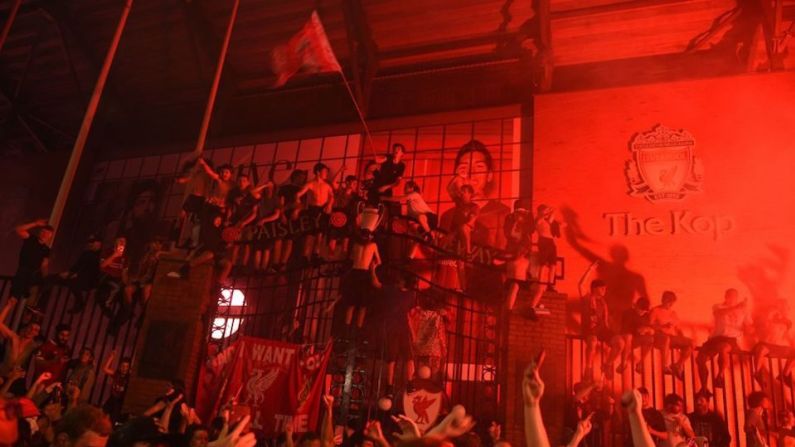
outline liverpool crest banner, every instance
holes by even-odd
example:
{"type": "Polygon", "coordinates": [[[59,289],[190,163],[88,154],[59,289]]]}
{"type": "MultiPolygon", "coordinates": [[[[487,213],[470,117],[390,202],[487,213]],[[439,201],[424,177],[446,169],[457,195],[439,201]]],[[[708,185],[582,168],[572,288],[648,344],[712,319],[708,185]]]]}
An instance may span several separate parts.
{"type": "Polygon", "coordinates": [[[311,346],[293,344],[244,336],[220,353],[208,357],[200,372],[196,403],[199,414],[204,420],[210,420],[227,402],[234,401],[238,407],[244,407],[251,414],[252,428],[261,430],[268,436],[274,436],[283,431],[286,424],[293,424],[296,434],[316,429],[326,367],[331,351],[331,343],[318,352],[311,346]]]}

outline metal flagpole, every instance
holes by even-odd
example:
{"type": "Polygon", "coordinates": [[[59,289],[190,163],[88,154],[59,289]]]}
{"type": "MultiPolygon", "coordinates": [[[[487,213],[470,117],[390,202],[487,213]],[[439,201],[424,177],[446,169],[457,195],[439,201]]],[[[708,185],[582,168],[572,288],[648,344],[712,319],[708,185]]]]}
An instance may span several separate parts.
{"type": "Polygon", "coordinates": [[[354,105],[365,131],[366,137],[372,153],[374,157],[377,156],[370,132],[369,127],[365,119],[362,111],[359,106],[354,94],[350,87],[347,79],[341,68],[339,72],[341,74],[344,84],[354,105]]]}
{"type": "Polygon", "coordinates": [[[7,20],[3,27],[2,32],[0,35],[0,51],[1,51],[10,32],[12,26],[16,18],[18,12],[22,3],[22,0],[16,0],[12,6],[7,20]]]}
{"type": "Polygon", "coordinates": [[[99,103],[111,67],[123,32],[134,0],[126,0],[123,11],[101,69],[86,111],[79,133],[77,137],[56,198],[49,221],[50,225],[57,231],[73,182],[99,103]]]}
{"type": "Polygon", "coordinates": [[[240,0],[235,0],[228,24],[224,40],[218,60],[214,78],[209,97],[206,106],[200,131],[196,146],[194,152],[197,156],[202,154],[204,149],[208,130],[214,106],[227,53],[240,3],[240,0]]]}

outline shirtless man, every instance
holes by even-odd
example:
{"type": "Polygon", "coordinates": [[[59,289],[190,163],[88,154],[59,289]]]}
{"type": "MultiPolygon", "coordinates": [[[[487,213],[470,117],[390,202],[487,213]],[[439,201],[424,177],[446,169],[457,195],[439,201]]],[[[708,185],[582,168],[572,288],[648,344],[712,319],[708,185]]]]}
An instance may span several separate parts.
{"type": "Polygon", "coordinates": [[[381,260],[378,247],[373,240],[373,233],[368,230],[362,230],[353,240],[350,251],[350,257],[353,263],[352,268],[343,280],[341,287],[342,298],[346,305],[345,324],[350,329],[353,321],[354,313],[357,312],[356,326],[359,330],[363,327],[367,306],[367,301],[373,298],[375,290],[381,288],[381,284],[376,274],[376,267],[381,264],[381,260]]]}
{"type": "MultiPolygon", "coordinates": [[[[27,368],[29,359],[38,350],[40,343],[36,341],[41,329],[40,324],[35,320],[30,321],[21,328],[18,333],[10,329],[5,323],[8,314],[16,307],[17,301],[16,297],[10,297],[5,306],[0,313],[0,335],[7,340],[6,349],[0,368],[0,377],[8,377],[14,370],[27,368]]],[[[24,390],[24,379],[20,378],[22,386],[24,390]]],[[[14,385],[12,385],[12,390],[18,391],[14,385]]]]}
{"type": "Polygon", "coordinates": [[[198,160],[187,163],[182,174],[176,179],[176,183],[185,185],[183,204],[180,214],[180,233],[177,238],[177,242],[178,246],[186,246],[190,248],[194,247],[198,244],[199,222],[203,212],[207,196],[211,188],[210,179],[207,175],[198,160]]]}
{"type": "Polygon", "coordinates": [[[672,308],[677,299],[675,293],[671,291],[664,291],[662,295],[661,304],[652,309],[649,316],[649,322],[655,332],[655,343],[661,351],[663,370],[663,374],[670,374],[681,380],[684,378],[684,363],[689,359],[694,347],[692,339],[685,337],[680,327],[677,312],[672,308]],[[674,363],[669,365],[671,348],[680,349],[679,359],[674,363]]]}
{"type": "Polygon", "coordinates": [[[729,366],[731,353],[737,348],[737,340],[743,336],[745,329],[751,325],[751,320],[747,308],[746,300],[740,301],[738,290],[731,288],[725,292],[724,302],[713,306],[713,313],[715,321],[715,326],[713,332],[701,348],[696,358],[696,362],[701,386],[700,393],[707,393],[708,361],[718,354],[718,372],[713,379],[713,385],[717,388],[723,388],[725,383],[725,373],[729,366]]]}
{"type": "Polygon", "coordinates": [[[232,166],[227,164],[220,166],[217,172],[212,169],[203,158],[199,158],[198,163],[214,183],[213,187],[207,198],[206,214],[213,216],[223,213],[226,208],[227,197],[229,193],[235,185],[232,179],[232,166]]]}
{"type": "MultiPolygon", "coordinates": [[[[300,201],[303,196],[307,194],[307,207],[306,212],[310,219],[314,222],[318,219],[323,217],[327,218],[331,213],[334,199],[334,193],[333,189],[327,180],[329,175],[329,167],[322,163],[317,163],[313,168],[314,178],[308,182],[300,189],[296,195],[296,201],[300,201]]],[[[318,251],[324,236],[319,232],[315,234],[310,234],[305,237],[304,248],[303,254],[306,260],[311,260],[317,248],[318,251]]]]}

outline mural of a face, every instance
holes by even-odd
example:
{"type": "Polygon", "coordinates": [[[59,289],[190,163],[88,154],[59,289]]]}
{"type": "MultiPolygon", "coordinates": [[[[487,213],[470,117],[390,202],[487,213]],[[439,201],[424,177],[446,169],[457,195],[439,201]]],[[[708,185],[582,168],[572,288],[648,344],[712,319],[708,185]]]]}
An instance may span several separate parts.
{"type": "Polygon", "coordinates": [[[455,173],[459,176],[466,179],[468,184],[471,185],[475,192],[475,197],[485,197],[487,194],[487,187],[492,180],[493,174],[489,166],[487,155],[480,151],[473,150],[466,153],[460,157],[455,167],[455,173]]]}

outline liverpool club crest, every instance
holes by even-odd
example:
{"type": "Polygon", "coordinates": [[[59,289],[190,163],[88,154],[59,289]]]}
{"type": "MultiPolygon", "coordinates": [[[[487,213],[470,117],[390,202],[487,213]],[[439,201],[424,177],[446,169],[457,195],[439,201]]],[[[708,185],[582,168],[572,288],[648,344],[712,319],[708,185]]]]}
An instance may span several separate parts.
{"type": "Polygon", "coordinates": [[[630,195],[644,197],[653,202],[669,200],[680,200],[694,192],[700,192],[703,175],[703,168],[700,161],[694,154],[695,141],[692,135],[685,130],[674,130],[658,124],[651,131],[637,134],[630,143],[632,158],[626,165],[626,174],[630,195]]]}

